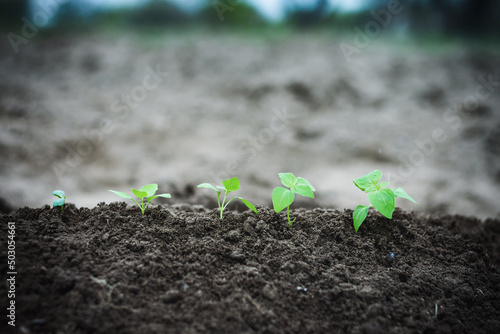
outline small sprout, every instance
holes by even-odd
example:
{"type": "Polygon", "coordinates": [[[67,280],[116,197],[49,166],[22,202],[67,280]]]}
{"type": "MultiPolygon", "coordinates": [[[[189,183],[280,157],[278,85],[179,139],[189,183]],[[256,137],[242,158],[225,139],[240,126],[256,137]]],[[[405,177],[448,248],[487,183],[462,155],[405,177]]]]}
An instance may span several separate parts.
{"type": "Polygon", "coordinates": [[[151,200],[160,197],[167,198],[171,198],[171,194],[162,194],[154,195],[158,189],[158,184],[150,184],[144,186],[139,190],[132,188],[132,192],[140,199],[139,202],[132,198],[129,194],[122,192],[111,190],[109,191],[124,199],[129,199],[136,203],[141,209],[143,216],[145,211],[151,200]],[[144,198],[148,200],[145,204],[144,198]]]}
{"type": "Polygon", "coordinates": [[[66,197],[65,192],[61,190],[56,190],[52,192],[53,195],[57,197],[57,198],[53,203],[53,207],[61,206],[61,211],[62,213],[64,208],[66,197]]]}
{"type": "Polygon", "coordinates": [[[218,198],[218,205],[220,212],[220,219],[223,220],[223,212],[228,205],[232,200],[236,198],[241,200],[247,207],[253,211],[258,214],[258,212],[254,205],[247,200],[241,197],[236,196],[229,200],[227,203],[225,202],[228,194],[239,189],[240,188],[239,179],[236,177],[230,179],[222,181],[223,187],[219,186],[215,187],[208,183],[203,183],[196,186],[199,188],[208,188],[216,191],[218,198]],[[224,196],[222,202],[220,196],[222,191],[224,191],[224,196]]]}
{"type": "Polygon", "coordinates": [[[296,219],[292,221],[290,220],[289,209],[295,198],[295,193],[310,198],[314,198],[314,193],[316,190],[307,180],[301,177],[296,177],[291,173],[278,173],[279,176],[283,185],[288,188],[280,187],[276,187],[273,191],[272,195],[272,199],[273,205],[275,212],[279,213],[285,208],[287,208],[287,213],[288,223],[291,229],[293,223],[296,219]]]}
{"type": "Polygon", "coordinates": [[[392,215],[395,209],[395,198],[398,197],[404,198],[416,204],[416,201],[411,197],[401,188],[396,188],[392,190],[388,188],[389,182],[379,182],[382,176],[382,171],[376,170],[353,181],[356,186],[361,190],[368,193],[368,199],[372,205],[367,206],[360,205],[353,211],[353,220],[356,233],[367,216],[368,210],[371,206],[373,206],[384,216],[392,220],[392,215]]]}

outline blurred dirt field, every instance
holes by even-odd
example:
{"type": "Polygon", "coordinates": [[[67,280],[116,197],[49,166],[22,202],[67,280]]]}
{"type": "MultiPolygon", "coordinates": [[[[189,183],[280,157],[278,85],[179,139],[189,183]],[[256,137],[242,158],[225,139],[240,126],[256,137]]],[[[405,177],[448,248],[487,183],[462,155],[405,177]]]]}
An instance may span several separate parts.
{"type": "Polygon", "coordinates": [[[409,43],[403,44],[375,41],[347,60],[340,47],[341,41],[332,37],[303,34],[267,38],[207,32],[156,35],[145,40],[141,36],[96,35],[73,37],[34,38],[16,54],[4,40],[0,47],[0,109],[1,199],[12,207],[39,206],[52,203],[54,189],[66,190],[68,202],[91,207],[98,203],[122,200],[106,190],[126,191],[152,182],[160,184],[160,192],[171,192],[174,198],[159,203],[196,203],[211,206],[209,190],[195,189],[197,184],[238,176],[242,187],[237,194],[261,205],[271,205],[271,190],[280,184],[277,172],[290,172],[308,179],[317,189],[315,200],[300,199],[295,206],[345,209],[368,204],[367,196],[353,185],[351,180],[379,168],[394,187],[401,186],[420,203],[417,207],[399,198],[396,205],[405,209],[431,213],[439,211],[480,217],[497,216],[500,212],[500,60],[498,52],[485,53],[466,46],[431,48],[409,43]]]}

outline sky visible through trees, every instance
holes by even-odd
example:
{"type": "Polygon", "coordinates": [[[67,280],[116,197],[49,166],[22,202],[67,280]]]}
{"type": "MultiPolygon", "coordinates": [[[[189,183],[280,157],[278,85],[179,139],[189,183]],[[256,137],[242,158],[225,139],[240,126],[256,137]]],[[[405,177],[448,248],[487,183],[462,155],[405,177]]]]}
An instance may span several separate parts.
{"type": "Polygon", "coordinates": [[[40,29],[44,26],[77,27],[82,25],[95,26],[96,22],[108,25],[119,24],[123,26],[152,25],[159,27],[192,24],[207,24],[219,28],[227,26],[242,26],[259,28],[268,24],[288,24],[302,28],[322,25],[336,30],[343,29],[352,32],[353,27],[363,25],[391,6],[402,6],[404,10],[391,25],[390,29],[428,36],[459,36],[497,40],[500,29],[500,1],[488,0],[336,0],[111,0],[104,1],[91,0],[4,0],[0,2],[0,27],[18,27],[24,24],[22,18],[33,21],[36,13],[43,11],[48,17],[45,25],[34,22],[40,29]]]}

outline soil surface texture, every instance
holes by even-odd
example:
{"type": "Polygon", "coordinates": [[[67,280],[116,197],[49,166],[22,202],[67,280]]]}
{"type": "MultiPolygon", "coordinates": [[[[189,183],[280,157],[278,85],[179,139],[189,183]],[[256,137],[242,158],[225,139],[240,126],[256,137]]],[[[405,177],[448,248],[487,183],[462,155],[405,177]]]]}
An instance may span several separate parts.
{"type": "MultiPolygon", "coordinates": [[[[291,217],[297,219],[292,229],[286,224],[286,212],[278,214],[269,208],[258,205],[259,213],[226,211],[222,222],[217,210],[185,204],[150,206],[143,217],[137,207],[127,206],[124,202],[101,203],[92,209],[68,204],[64,211],[46,206],[39,208],[22,208],[11,214],[0,216],[2,231],[0,271],[7,274],[7,248],[8,222],[15,222],[16,260],[16,328],[8,326],[4,315],[0,333],[414,333],[500,333],[500,285],[499,262],[500,221],[439,214],[423,215],[396,209],[392,221],[372,210],[357,233],[352,229],[352,210],[314,209],[291,209],[291,217]]],[[[0,285],[3,315],[6,307],[7,284],[0,285]]]]}

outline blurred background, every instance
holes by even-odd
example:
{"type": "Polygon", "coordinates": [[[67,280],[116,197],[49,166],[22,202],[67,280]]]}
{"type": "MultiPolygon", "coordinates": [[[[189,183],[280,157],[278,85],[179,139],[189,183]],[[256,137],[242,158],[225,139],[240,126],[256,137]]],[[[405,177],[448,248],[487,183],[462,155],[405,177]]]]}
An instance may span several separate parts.
{"type": "Polygon", "coordinates": [[[0,181],[0,208],[2,212],[25,206],[35,207],[53,203],[52,190],[66,190],[68,202],[93,208],[97,203],[121,200],[106,190],[128,191],[150,183],[159,183],[160,192],[170,192],[174,197],[157,203],[193,203],[214,207],[213,194],[195,187],[202,182],[216,183],[238,175],[242,187],[237,194],[257,204],[271,206],[271,191],[280,184],[278,172],[290,172],[306,178],[318,189],[315,200],[298,198],[295,207],[326,207],[340,210],[368,204],[367,198],[351,181],[378,168],[383,172],[383,179],[403,188],[420,203],[417,207],[400,198],[396,206],[425,213],[443,212],[488,217],[500,215],[500,1],[488,0],[414,0],[410,1],[340,0],[187,0],[0,0],[0,181]]]}

